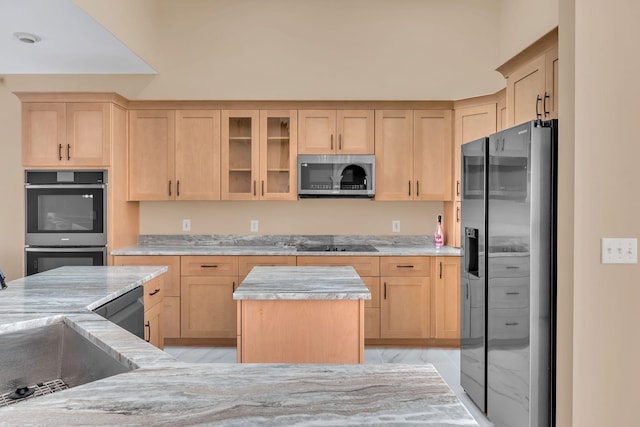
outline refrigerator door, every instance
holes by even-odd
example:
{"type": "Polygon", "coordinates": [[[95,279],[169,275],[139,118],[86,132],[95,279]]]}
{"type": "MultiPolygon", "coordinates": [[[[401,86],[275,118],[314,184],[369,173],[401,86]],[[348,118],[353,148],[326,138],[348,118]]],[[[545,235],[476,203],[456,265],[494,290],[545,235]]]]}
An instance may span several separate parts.
{"type": "Polygon", "coordinates": [[[487,416],[498,426],[548,426],[549,307],[551,239],[552,186],[553,178],[550,130],[529,122],[490,136],[488,153],[487,314],[487,416]]]}
{"type": "Polygon", "coordinates": [[[486,199],[485,195],[486,181],[485,159],[488,139],[484,138],[463,145],[461,149],[462,159],[461,232],[461,247],[462,257],[460,277],[461,327],[461,385],[475,404],[484,412],[486,407],[485,383],[486,385],[485,352],[485,295],[486,291],[485,272],[485,240],[486,220],[485,211],[486,199]]]}

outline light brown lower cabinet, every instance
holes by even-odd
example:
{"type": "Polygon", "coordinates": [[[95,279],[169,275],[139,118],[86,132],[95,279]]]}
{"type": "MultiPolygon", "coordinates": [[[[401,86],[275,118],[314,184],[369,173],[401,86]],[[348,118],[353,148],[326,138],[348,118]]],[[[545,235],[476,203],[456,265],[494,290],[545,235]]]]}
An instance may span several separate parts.
{"type": "Polygon", "coordinates": [[[164,349],[164,321],[163,317],[164,291],[164,285],[165,275],[162,275],[144,283],[143,288],[144,314],[144,340],[161,349],[164,349]]]}
{"type": "Polygon", "coordinates": [[[183,276],[181,283],[181,338],[236,338],[236,305],[233,299],[233,292],[237,284],[237,277],[223,276],[183,276]]]}
{"type": "Polygon", "coordinates": [[[381,285],[380,338],[431,338],[431,312],[430,308],[431,280],[432,257],[421,257],[415,256],[399,257],[380,257],[381,285]]]}
{"type": "MultiPolygon", "coordinates": [[[[393,340],[420,339],[424,345],[456,345],[459,334],[459,257],[407,256],[311,256],[114,256],[115,265],[169,265],[169,274],[165,275],[167,286],[163,302],[163,334],[165,338],[182,339],[187,343],[194,339],[235,339],[237,335],[237,304],[232,295],[235,289],[254,266],[285,265],[330,266],[353,266],[371,292],[372,300],[364,300],[364,335],[366,339],[388,343],[393,340]]],[[[173,340],[172,345],[180,341],[173,340]]]]}
{"type": "Polygon", "coordinates": [[[144,327],[145,325],[144,339],[156,347],[162,349],[164,348],[164,339],[163,332],[164,322],[162,316],[163,307],[162,304],[157,304],[149,309],[145,309],[144,318],[144,327]]]}
{"type": "Polygon", "coordinates": [[[433,300],[434,322],[433,329],[433,337],[439,339],[457,339],[460,335],[460,257],[436,257],[434,265],[433,300]]]}

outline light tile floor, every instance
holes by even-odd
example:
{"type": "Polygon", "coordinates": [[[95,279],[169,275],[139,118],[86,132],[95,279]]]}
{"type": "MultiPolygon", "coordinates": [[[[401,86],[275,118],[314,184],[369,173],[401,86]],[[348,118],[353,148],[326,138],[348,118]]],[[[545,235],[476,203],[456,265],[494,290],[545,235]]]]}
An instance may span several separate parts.
{"type": "MultiPolygon", "coordinates": [[[[417,364],[432,363],[441,376],[449,385],[476,420],[481,427],[490,427],[495,426],[479,410],[466,394],[460,385],[460,353],[458,349],[434,349],[412,348],[387,348],[367,347],[365,351],[365,363],[398,363],[417,364]]],[[[180,361],[191,363],[236,363],[236,348],[206,347],[189,347],[167,346],[164,350],[180,361]]]]}

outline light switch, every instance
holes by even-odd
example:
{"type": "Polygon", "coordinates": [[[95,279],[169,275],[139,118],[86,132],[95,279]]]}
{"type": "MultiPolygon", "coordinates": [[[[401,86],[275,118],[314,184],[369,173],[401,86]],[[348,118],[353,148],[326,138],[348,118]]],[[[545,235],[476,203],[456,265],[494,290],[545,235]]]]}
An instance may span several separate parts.
{"type": "Polygon", "coordinates": [[[606,264],[612,263],[619,264],[637,264],[637,238],[602,238],[601,259],[601,263],[606,264]]]}
{"type": "Polygon", "coordinates": [[[400,232],[400,221],[398,220],[392,220],[392,232],[393,232],[397,233],[400,232]]]}
{"type": "Polygon", "coordinates": [[[259,228],[259,224],[258,220],[251,220],[250,223],[250,231],[253,232],[258,232],[259,228]]]}
{"type": "Polygon", "coordinates": [[[190,231],[191,224],[190,219],[183,219],[182,222],[182,230],[185,231],[190,231]]]}

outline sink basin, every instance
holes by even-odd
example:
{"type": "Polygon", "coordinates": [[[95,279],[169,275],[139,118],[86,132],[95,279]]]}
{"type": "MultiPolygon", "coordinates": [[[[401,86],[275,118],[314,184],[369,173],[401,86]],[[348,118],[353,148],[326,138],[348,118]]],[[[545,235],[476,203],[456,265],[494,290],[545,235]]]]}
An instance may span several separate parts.
{"type": "Polygon", "coordinates": [[[69,388],[114,375],[130,371],[133,369],[115,359],[62,321],[45,326],[0,334],[0,397],[21,387],[61,380],[69,388]]]}

